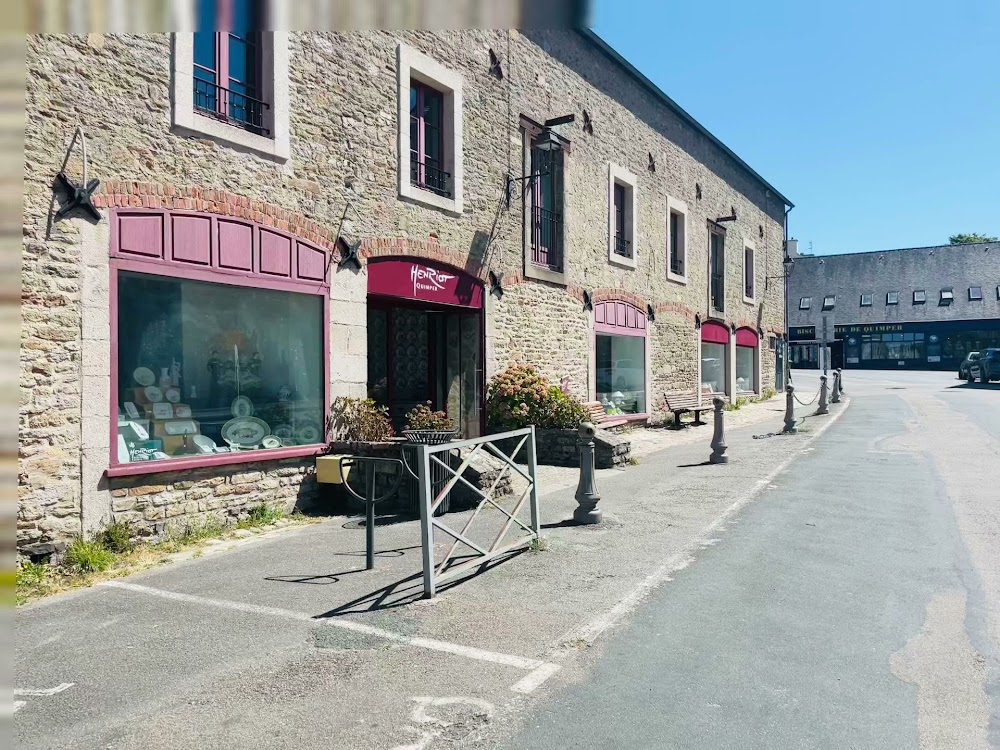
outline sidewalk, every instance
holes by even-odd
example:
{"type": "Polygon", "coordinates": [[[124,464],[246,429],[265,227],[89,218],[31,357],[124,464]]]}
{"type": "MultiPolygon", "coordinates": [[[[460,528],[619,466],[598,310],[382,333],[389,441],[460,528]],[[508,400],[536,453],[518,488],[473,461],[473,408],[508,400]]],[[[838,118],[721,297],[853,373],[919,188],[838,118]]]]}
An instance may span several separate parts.
{"type": "MultiPolygon", "coordinates": [[[[42,747],[312,747],[417,748],[467,746],[478,727],[517,707],[524,694],[539,693],[580,674],[589,659],[579,657],[671,572],[687,564],[727,521],[845,407],[833,405],[830,417],[805,418],[799,435],[760,437],[782,429],[771,409],[780,397],[756,410],[765,415],[756,425],[726,430],[731,463],[707,466],[712,425],[670,434],[673,445],[646,454],[638,466],[598,473],[605,522],[593,527],[569,526],[577,472],[541,475],[545,551],[523,553],[450,586],[432,601],[423,601],[418,521],[378,524],[376,571],[364,571],[364,528],[357,520],[340,518],[275,535],[221,554],[208,555],[17,611],[16,686],[34,688],[74,683],[56,696],[32,699],[17,715],[14,734],[21,746],[42,747]]],[[[461,528],[461,514],[449,514],[450,525],[461,528]]],[[[797,410],[802,418],[816,409],[814,405],[797,410]]]]}

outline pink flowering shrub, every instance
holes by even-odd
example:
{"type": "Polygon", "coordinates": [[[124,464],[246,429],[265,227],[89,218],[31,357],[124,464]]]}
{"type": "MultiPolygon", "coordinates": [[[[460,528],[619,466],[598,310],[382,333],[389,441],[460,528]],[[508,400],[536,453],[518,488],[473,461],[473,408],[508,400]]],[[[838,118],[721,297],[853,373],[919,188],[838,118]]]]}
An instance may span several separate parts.
{"type": "Polygon", "coordinates": [[[563,392],[559,386],[551,385],[532,365],[514,365],[495,375],[488,383],[486,405],[488,426],[491,431],[502,431],[522,428],[531,425],[541,428],[575,428],[589,419],[589,413],[584,405],[574,397],[563,392]]]}

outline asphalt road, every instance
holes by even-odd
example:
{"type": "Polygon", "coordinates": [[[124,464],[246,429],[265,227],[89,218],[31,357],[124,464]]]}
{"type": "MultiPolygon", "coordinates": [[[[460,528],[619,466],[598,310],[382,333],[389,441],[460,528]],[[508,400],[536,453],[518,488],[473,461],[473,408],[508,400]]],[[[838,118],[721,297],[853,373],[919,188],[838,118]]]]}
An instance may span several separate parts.
{"type": "MultiPolygon", "coordinates": [[[[507,748],[795,749],[970,750],[1000,746],[1000,386],[966,386],[946,373],[848,372],[844,382],[853,403],[840,422],[816,441],[815,448],[785,471],[697,561],[653,593],[634,617],[600,648],[587,675],[528,710],[522,730],[502,743],[507,748]]],[[[811,392],[818,374],[802,371],[794,376],[800,391],[811,392]]]]}

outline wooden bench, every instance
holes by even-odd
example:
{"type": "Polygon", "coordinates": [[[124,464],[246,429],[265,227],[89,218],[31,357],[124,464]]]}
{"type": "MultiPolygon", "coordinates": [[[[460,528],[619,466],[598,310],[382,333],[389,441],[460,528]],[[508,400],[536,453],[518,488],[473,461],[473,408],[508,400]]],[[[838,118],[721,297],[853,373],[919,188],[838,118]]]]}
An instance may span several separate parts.
{"type": "Polygon", "coordinates": [[[710,411],[713,407],[705,405],[696,391],[687,392],[665,393],[664,397],[667,409],[673,413],[675,426],[682,427],[681,414],[688,412],[693,413],[695,418],[693,424],[698,425],[705,424],[701,419],[700,415],[702,411],[710,411]]]}
{"type": "Polygon", "coordinates": [[[621,426],[627,424],[628,420],[618,415],[610,415],[606,414],[603,406],[598,400],[584,404],[590,413],[593,424],[604,429],[608,429],[621,426]]]}

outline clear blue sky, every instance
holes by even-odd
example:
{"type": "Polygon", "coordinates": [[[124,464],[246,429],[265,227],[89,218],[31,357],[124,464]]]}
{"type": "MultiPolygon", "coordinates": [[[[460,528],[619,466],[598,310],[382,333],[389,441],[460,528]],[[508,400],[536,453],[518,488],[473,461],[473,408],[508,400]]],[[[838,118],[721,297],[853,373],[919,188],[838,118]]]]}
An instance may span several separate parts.
{"type": "Polygon", "coordinates": [[[822,253],[859,251],[942,244],[955,232],[978,232],[1000,237],[1000,0],[839,0],[833,3],[816,0],[592,0],[591,26],[603,38],[796,205],[790,216],[791,235],[799,240],[799,251],[822,253]]]}

